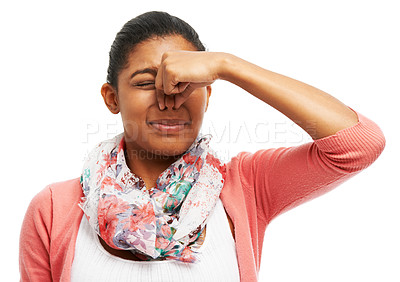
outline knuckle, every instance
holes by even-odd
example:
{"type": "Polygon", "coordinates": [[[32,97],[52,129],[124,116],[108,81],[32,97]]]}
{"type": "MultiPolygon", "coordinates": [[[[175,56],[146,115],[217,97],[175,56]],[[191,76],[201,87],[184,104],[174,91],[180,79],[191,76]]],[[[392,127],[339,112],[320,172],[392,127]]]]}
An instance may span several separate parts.
{"type": "Polygon", "coordinates": [[[163,53],[162,59],[163,61],[168,57],[171,55],[171,51],[167,51],[163,53]]]}
{"type": "Polygon", "coordinates": [[[173,93],[173,88],[169,87],[165,87],[164,92],[164,93],[168,95],[173,94],[172,91],[173,93]]]}
{"type": "Polygon", "coordinates": [[[174,67],[170,64],[166,64],[164,68],[164,71],[170,74],[174,73],[174,67]]]}

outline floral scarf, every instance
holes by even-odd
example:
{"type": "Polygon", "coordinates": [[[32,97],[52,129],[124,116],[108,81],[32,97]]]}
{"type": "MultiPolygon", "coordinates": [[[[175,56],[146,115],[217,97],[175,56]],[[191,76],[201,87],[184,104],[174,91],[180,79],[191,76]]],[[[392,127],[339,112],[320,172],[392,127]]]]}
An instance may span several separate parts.
{"type": "Polygon", "coordinates": [[[122,133],[110,139],[100,143],[91,151],[85,161],[81,178],[81,183],[85,197],[79,205],[83,210],[91,225],[99,236],[110,246],[116,249],[127,250],[144,255],[150,260],[161,259],[173,259],[185,262],[196,262],[196,250],[200,247],[208,218],[215,205],[224,184],[226,166],[215,155],[209,146],[211,135],[199,135],[184,154],[159,175],[155,186],[148,190],[143,180],[128,169],[125,159],[125,142],[122,133]]]}

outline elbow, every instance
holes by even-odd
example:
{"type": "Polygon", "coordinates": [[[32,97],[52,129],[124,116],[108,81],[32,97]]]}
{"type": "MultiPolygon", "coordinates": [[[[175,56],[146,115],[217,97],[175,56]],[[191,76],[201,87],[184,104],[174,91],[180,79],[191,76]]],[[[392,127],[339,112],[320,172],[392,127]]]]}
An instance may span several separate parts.
{"type": "Polygon", "coordinates": [[[365,152],[365,163],[366,167],[370,165],[380,156],[384,149],[386,145],[386,139],[382,131],[381,130],[373,132],[376,134],[371,135],[369,140],[367,141],[365,146],[366,148],[364,154],[365,152]]]}
{"type": "Polygon", "coordinates": [[[376,161],[383,151],[386,144],[386,140],[384,135],[380,128],[373,122],[361,116],[361,122],[354,126],[343,130],[332,136],[319,140],[315,141],[320,150],[322,158],[327,165],[335,169],[339,169],[343,172],[348,173],[356,172],[366,168],[376,161]]]}
{"type": "Polygon", "coordinates": [[[364,116],[358,113],[360,123],[358,129],[359,149],[362,153],[363,158],[362,159],[365,168],[372,164],[382,153],[386,145],[386,139],[380,127],[376,123],[364,116]]]}
{"type": "Polygon", "coordinates": [[[359,136],[360,139],[358,143],[357,149],[353,151],[353,158],[350,158],[350,167],[351,172],[358,171],[362,170],[368,167],[377,160],[383,151],[386,145],[386,140],[384,134],[380,129],[381,128],[377,127],[372,130],[363,132],[362,136],[359,136]]]}

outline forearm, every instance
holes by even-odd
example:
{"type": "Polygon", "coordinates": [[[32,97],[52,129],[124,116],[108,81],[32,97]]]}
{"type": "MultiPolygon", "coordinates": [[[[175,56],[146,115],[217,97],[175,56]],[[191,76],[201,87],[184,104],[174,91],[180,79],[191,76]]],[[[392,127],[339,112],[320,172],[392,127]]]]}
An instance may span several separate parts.
{"type": "Polygon", "coordinates": [[[288,77],[272,72],[250,63],[231,54],[221,53],[221,59],[220,78],[235,84],[276,109],[288,117],[306,131],[314,140],[335,134],[339,130],[353,126],[358,122],[357,115],[350,109],[340,101],[328,94],[312,86],[288,77]]]}

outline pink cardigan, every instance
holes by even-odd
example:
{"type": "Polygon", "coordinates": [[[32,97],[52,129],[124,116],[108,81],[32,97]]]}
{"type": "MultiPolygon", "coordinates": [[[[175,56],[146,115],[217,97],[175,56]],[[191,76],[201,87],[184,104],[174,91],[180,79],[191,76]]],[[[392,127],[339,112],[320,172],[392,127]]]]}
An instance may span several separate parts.
{"type": "MultiPolygon", "coordinates": [[[[270,221],[280,214],[304,202],[327,192],[368,166],[379,156],[385,145],[384,136],[377,125],[358,113],[359,121],[355,126],[340,131],[334,135],[295,147],[260,150],[254,153],[241,152],[227,164],[227,178],[220,197],[228,214],[233,221],[238,262],[241,281],[257,281],[264,235],[266,228],[270,221]]],[[[83,212],[77,205],[83,195],[78,178],[50,184],[34,197],[29,206],[24,219],[20,236],[20,252],[19,256],[21,281],[70,281],[71,268],[74,256],[76,238],[83,212]]]]}

